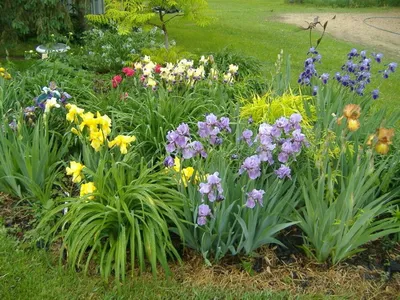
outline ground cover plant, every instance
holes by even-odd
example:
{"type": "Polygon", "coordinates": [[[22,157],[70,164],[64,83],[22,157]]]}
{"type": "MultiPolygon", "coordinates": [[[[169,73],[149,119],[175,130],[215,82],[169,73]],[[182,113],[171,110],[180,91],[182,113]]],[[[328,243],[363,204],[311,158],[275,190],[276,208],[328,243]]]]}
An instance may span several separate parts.
{"type": "MultiPolygon", "coordinates": [[[[234,268],[251,276],[264,267],[268,273],[274,265],[263,253],[274,252],[277,258],[285,249],[303,260],[334,269],[373,250],[389,244],[393,250],[398,244],[400,231],[399,204],[400,199],[399,168],[395,167],[399,160],[398,109],[379,105],[386,91],[382,86],[396,79],[398,64],[381,53],[349,47],[333,70],[324,66],[331,59],[324,51],[325,35],[302,31],[306,41],[300,64],[277,50],[271,79],[262,75],[262,67],[256,59],[239,55],[228,49],[185,57],[183,53],[170,48],[172,55],[166,57],[163,50],[154,49],[147,53],[161,54],[154,59],[145,53],[148,42],[133,39],[136,34],[147,36],[148,32],[136,29],[124,59],[96,70],[96,63],[85,64],[77,55],[51,53],[47,59],[38,62],[25,72],[13,72],[11,67],[2,68],[0,80],[1,111],[3,118],[0,147],[0,189],[7,195],[4,202],[30,210],[31,230],[24,237],[40,247],[56,249],[60,263],[70,269],[98,275],[121,292],[132,278],[136,280],[150,271],[153,277],[167,278],[193,257],[202,257],[195,262],[210,267],[232,260],[234,268]],[[133,56],[129,48],[139,49],[133,56]]],[[[390,266],[385,284],[390,287],[397,257],[389,254],[380,262],[390,266]]],[[[103,33],[111,40],[115,31],[103,33]]],[[[287,281],[296,279],[292,272],[287,281]]]]}

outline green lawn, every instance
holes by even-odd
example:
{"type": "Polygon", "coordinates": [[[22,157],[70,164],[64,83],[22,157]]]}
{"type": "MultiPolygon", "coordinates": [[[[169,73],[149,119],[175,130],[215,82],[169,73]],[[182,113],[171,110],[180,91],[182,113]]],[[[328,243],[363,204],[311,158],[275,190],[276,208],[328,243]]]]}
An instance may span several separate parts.
{"type": "MultiPolygon", "coordinates": [[[[285,4],[283,0],[231,0],[209,0],[209,5],[217,19],[212,25],[200,28],[187,21],[176,19],[169,24],[170,38],[175,40],[178,45],[190,51],[200,54],[205,54],[211,51],[217,51],[227,47],[257,58],[262,61],[268,71],[272,70],[278,53],[283,49],[285,54],[290,54],[292,66],[292,82],[295,87],[298,74],[301,69],[309,47],[309,40],[308,31],[298,31],[296,26],[284,24],[276,21],[280,13],[296,12],[313,13],[332,12],[332,17],[335,13],[346,12],[380,12],[391,11],[396,8],[333,9],[328,7],[318,8],[307,5],[301,5],[285,4]]],[[[353,48],[366,49],[361,45],[339,41],[329,36],[329,23],[327,33],[319,46],[319,50],[322,56],[322,65],[317,66],[319,73],[339,71],[341,66],[346,61],[347,53],[353,48]]],[[[382,95],[378,103],[394,107],[400,104],[400,85],[394,83],[400,82],[400,74],[398,70],[389,80],[384,81],[377,77],[371,84],[370,90],[379,86],[382,95]]],[[[385,55],[385,62],[389,63],[394,59],[385,55]]],[[[380,48],[365,48],[370,51],[380,51],[380,48]]],[[[313,41],[317,39],[320,35],[315,35],[313,41]]]]}
{"type": "MultiPolygon", "coordinates": [[[[194,287],[180,283],[173,279],[167,280],[153,280],[147,275],[135,280],[129,280],[126,285],[122,286],[119,294],[112,282],[107,286],[98,276],[84,276],[79,273],[67,271],[51,263],[54,258],[44,251],[28,249],[22,250],[20,244],[5,234],[5,229],[0,227],[0,300],[14,300],[21,299],[38,300],[55,299],[59,300],[66,299],[70,300],[77,299],[175,299],[252,299],[287,299],[291,297],[286,293],[274,293],[267,291],[226,290],[214,286],[194,287]]],[[[300,297],[306,300],[307,297],[300,297]]]]}

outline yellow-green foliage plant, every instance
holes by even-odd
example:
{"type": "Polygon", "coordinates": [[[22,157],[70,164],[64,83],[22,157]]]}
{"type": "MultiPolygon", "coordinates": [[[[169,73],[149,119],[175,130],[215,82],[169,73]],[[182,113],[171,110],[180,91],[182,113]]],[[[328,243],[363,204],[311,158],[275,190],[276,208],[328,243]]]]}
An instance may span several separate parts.
{"type": "Polygon", "coordinates": [[[306,126],[309,126],[315,119],[315,109],[311,104],[304,106],[305,101],[309,102],[312,98],[311,96],[303,95],[294,95],[292,91],[289,91],[280,96],[275,96],[271,91],[262,96],[256,95],[250,100],[246,99],[240,100],[243,104],[240,110],[240,119],[246,119],[251,118],[257,124],[264,122],[272,123],[282,116],[288,117],[294,113],[299,113],[304,117],[303,121],[306,126]]]}

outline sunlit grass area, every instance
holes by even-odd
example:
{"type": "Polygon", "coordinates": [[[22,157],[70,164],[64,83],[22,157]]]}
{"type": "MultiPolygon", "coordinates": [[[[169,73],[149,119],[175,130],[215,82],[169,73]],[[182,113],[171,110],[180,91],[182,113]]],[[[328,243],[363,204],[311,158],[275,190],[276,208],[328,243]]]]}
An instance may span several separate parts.
{"type": "MultiPolygon", "coordinates": [[[[303,65],[310,43],[308,31],[299,30],[296,26],[278,22],[279,14],[284,13],[315,13],[315,14],[331,12],[333,17],[336,13],[349,12],[355,13],[390,12],[397,9],[393,8],[359,8],[355,9],[347,8],[317,7],[310,5],[285,3],[281,0],[262,1],[256,0],[242,1],[210,0],[209,4],[216,18],[215,22],[206,27],[198,27],[187,21],[176,19],[169,23],[171,38],[176,40],[178,45],[190,51],[201,54],[228,48],[258,58],[265,68],[267,74],[272,72],[277,55],[282,49],[286,55],[290,55],[291,59],[293,88],[296,86],[297,77],[303,65]]],[[[322,58],[322,64],[317,66],[319,73],[340,71],[341,66],[347,61],[347,53],[353,48],[365,49],[371,52],[378,52],[383,51],[377,47],[366,47],[356,43],[350,43],[338,40],[329,35],[329,20],[328,22],[327,33],[318,48],[322,58]]],[[[385,81],[380,78],[375,79],[373,85],[380,88],[382,98],[378,101],[385,106],[394,107],[400,104],[400,86],[395,83],[400,81],[400,75],[397,71],[392,77],[390,81],[385,81]]],[[[386,55],[384,62],[388,63],[396,59],[386,55]]],[[[312,41],[316,42],[320,35],[317,31],[313,36],[312,41]]],[[[313,20],[304,20],[310,22],[313,20]]]]}

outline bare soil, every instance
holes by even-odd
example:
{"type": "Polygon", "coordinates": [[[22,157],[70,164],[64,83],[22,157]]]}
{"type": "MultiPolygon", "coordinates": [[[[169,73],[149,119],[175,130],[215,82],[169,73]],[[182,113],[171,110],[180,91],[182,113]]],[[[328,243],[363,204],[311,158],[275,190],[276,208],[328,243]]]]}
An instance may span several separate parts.
{"type": "MultiPolygon", "coordinates": [[[[370,48],[376,52],[381,52],[400,59],[400,9],[391,9],[391,11],[386,13],[338,13],[334,19],[335,13],[318,13],[320,14],[301,13],[281,14],[278,21],[304,27],[308,27],[308,23],[313,22],[314,18],[318,16],[321,23],[323,24],[328,20],[328,25],[326,30],[326,34],[338,39],[363,45],[370,48]]],[[[317,26],[317,30],[322,31],[322,26],[317,26]]]]}

